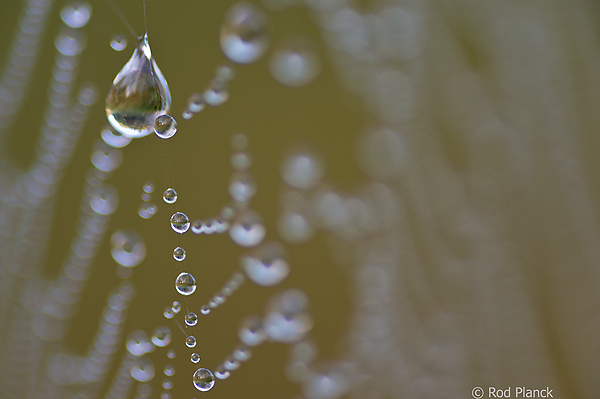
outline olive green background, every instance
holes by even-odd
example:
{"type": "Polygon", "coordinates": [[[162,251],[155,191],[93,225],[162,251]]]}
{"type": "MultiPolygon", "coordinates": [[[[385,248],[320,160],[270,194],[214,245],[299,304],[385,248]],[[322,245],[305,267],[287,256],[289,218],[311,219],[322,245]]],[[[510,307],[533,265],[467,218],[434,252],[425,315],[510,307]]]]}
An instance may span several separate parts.
{"type": "MultiPolygon", "coordinates": [[[[188,360],[192,350],[184,346],[184,335],[173,321],[164,319],[162,311],[175,300],[181,301],[184,309],[176,318],[182,325],[185,309],[198,313],[201,305],[208,302],[238,267],[238,257],[244,252],[225,235],[197,236],[190,232],[181,236],[171,231],[168,221],[173,209],[162,201],[161,192],[167,187],[160,157],[168,157],[178,195],[177,208],[193,220],[215,216],[228,201],[230,136],[238,131],[248,134],[258,192],[252,205],[263,217],[267,227],[267,239],[278,239],[276,223],[283,184],[278,171],[285,154],[295,143],[307,143],[327,160],[326,180],[342,191],[350,192],[363,179],[353,160],[355,140],[365,117],[353,98],[339,88],[316,29],[306,8],[295,7],[269,15],[270,50],[292,35],[302,34],[312,39],[323,64],[322,72],[312,84],[296,89],[284,87],[271,78],[267,66],[269,53],[255,64],[235,66],[236,76],[230,85],[230,101],[217,108],[209,107],[186,122],[181,116],[190,93],[205,89],[218,65],[226,60],[219,47],[219,27],[232,1],[148,0],[146,5],[149,40],[153,55],[169,84],[173,100],[171,114],[178,120],[178,133],[164,145],[155,135],[133,141],[123,152],[124,162],[108,181],[119,191],[119,206],[110,223],[107,236],[94,263],[93,272],[66,343],[68,351],[84,355],[95,332],[108,295],[118,285],[117,266],[110,256],[109,235],[120,229],[133,229],[142,235],[149,250],[145,261],[135,268],[132,279],[137,291],[129,311],[125,332],[141,329],[149,333],[158,325],[166,325],[174,332],[171,347],[178,355],[172,360],[166,357],[167,348],[158,348],[151,356],[157,368],[152,397],[160,396],[163,366],[175,364],[173,398],[202,397],[290,398],[299,393],[299,387],[286,381],[282,372],[287,358],[287,346],[267,343],[253,351],[253,358],[206,394],[195,391],[190,378],[196,367],[188,360]],[[137,215],[144,182],[153,181],[157,187],[151,202],[159,206],[154,218],[145,221],[137,215]],[[199,288],[189,299],[176,294],[173,282],[181,269],[195,275],[199,288]],[[187,250],[187,259],[180,264],[172,259],[172,249],[179,245],[187,250]]],[[[311,335],[319,346],[320,360],[331,360],[344,353],[344,332],[350,320],[351,285],[346,266],[335,263],[327,246],[328,236],[321,232],[307,244],[287,247],[292,270],[289,278],[277,287],[263,288],[248,282],[230,300],[207,316],[201,316],[197,326],[187,331],[198,338],[197,350],[202,359],[199,365],[214,370],[238,344],[237,331],[241,319],[247,314],[262,314],[269,297],[287,287],[299,287],[309,295],[315,326],[311,335]]],[[[134,39],[105,1],[91,1],[94,15],[85,29],[88,41],[82,56],[78,82],[92,81],[100,93],[60,188],[59,201],[47,256],[46,278],[55,276],[66,257],[75,232],[85,172],[90,168],[91,147],[107,123],[103,104],[113,78],[133,53],[134,39]],[[112,35],[128,34],[127,50],[117,53],[108,46],[112,35]]],[[[52,11],[29,96],[11,134],[9,155],[24,168],[31,164],[47,99],[46,95],[55,52],[53,41],[62,24],[58,13],[66,2],[57,1],[52,11]]],[[[5,45],[0,46],[0,56],[5,57],[21,8],[17,1],[1,1],[3,20],[0,29],[5,45]]],[[[118,1],[119,7],[140,36],[144,30],[142,0],[118,1]]]]}

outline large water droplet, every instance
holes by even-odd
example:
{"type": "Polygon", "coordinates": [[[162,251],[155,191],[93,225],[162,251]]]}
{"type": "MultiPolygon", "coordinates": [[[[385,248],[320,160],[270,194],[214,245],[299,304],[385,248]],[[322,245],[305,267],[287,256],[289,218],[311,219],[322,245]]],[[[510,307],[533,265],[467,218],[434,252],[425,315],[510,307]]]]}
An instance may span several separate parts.
{"type": "Polygon", "coordinates": [[[250,247],[258,245],[264,238],[266,233],[266,230],[259,215],[255,212],[250,210],[242,213],[237,217],[229,230],[230,238],[239,245],[246,247],[250,247]]]}
{"type": "Polygon", "coordinates": [[[165,115],[161,115],[157,117],[155,121],[154,130],[157,136],[163,139],[167,139],[173,137],[177,131],[177,123],[174,117],[170,115],[166,114],[165,115]]]}
{"type": "Polygon", "coordinates": [[[174,231],[180,234],[187,232],[190,226],[189,218],[185,214],[181,212],[176,212],[178,213],[173,214],[170,220],[171,226],[174,231]]]}
{"type": "Polygon", "coordinates": [[[168,113],[171,103],[171,97],[168,85],[158,66],[152,57],[146,33],[140,41],[131,58],[115,78],[106,101],[106,109],[108,120],[115,129],[127,137],[136,138],[143,137],[154,131],[156,117],[168,113]]]}
{"type": "Polygon", "coordinates": [[[91,17],[92,9],[89,3],[85,2],[72,2],[66,6],[62,9],[60,14],[61,18],[66,25],[72,28],[80,28],[86,25],[91,17]]]}
{"type": "Polygon", "coordinates": [[[146,257],[146,248],[141,236],[132,231],[120,230],[112,235],[111,239],[112,247],[111,254],[114,260],[120,265],[128,267],[133,267],[139,264],[146,257]]]}
{"type": "Polygon", "coordinates": [[[190,295],[195,292],[196,288],[196,283],[195,279],[192,275],[188,273],[183,272],[178,275],[176,282],[176,290],[181,294],[186,296],[190,295]]]}
{"type": "Polygon", "coordinates": [[[119,35],[115,35],[112,39],[110,43],[110,45],[114,50],[119,51],[124,51],[127,46],[127,40],[125,36],[120,34],[119,35]]]}
{"type": "Polygon", "coordinates": [[[241,258],[241,264],[249,279],[262,286],[270,286],[278,284],[288,276],[290,269],[289,265],[285,257],[285,252],[283,246],[276,242],[268,242],[263,245],[251,255],[246,255],[241,258]]]}
{"type": "Polygon", "coordinates": [[[269,43],[269,39],[265,32],[266,26],[266,17],[264,13],[254,5],[244,2],[240,2],[231,7],[226,16],[220,32],[220,41],[222,50],[227,57],[232,61],[237,63],[246,64],[251,63],[257,60],[263,55],[267,48],[269,43]]]}
{"type": "Polygon", "coordinates": [[[297,87],[305,85],[309,83],[317,76],[320,71],[320,64],[319,59],[312,49],[303,38],[290,41],[280,48],[271,56],[269,66],[270,71],[273,78],[283,85],[291,87],[297,87]]]}
{"type": "Polygon", "coordinates": [[[193,383],[196,389],[203,392],[208,391],[213,387],[215,383],[215,379],[213,374],[210,370],[203,368],[199,368],[193,375],[193,383]]]}

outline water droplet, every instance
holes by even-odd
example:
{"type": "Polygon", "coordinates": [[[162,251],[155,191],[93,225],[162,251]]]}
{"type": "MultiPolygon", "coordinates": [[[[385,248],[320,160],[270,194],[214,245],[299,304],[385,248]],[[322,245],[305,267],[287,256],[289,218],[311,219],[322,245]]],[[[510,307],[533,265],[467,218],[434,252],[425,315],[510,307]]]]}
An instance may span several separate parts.
{"type": "Polygon", "coordinates": [[[304,340],[306,341],[299,342],[290,347],[290,358],[296,360],[309,364],[315,360],[317,356],[317,348],[313,341],[304,340]]]}
{"type": "Polygon", "coordinates": [[[208,315],[211,311],[210,307],[207,305],[203,305],[201,308],[201,314],[206,315],[208,315]]]}
{"type": "Polygon", "coordinates": [[[168,139],[174,136],[177,131],[177,123],[174,117],[168,114],[164,114],[157,117],[155,121],[154,130],[157,136],[163,139],[168,139]]]}
{"type": "Polygon", "coordinates": [[[164,391],[163,393],[162,391],[160,398],[163,399],[171,399],[172,397],[170,392],[164,391]]]}
{"type": "Polygon", "coordinates": [[[208,391],[213,387],[215,383],[215,379],[213,374],[210,370],[203,368],[199,368],[193,375],[193,383],[196,389],[203,392],[208,391]]]}
{"type": "Polygon", "coordinates": [[[215,78],[223,82],[230,82],[235,76],[235,72],[234,68],[230,65],[223,64],[218,66],[217,67],[215,71],[215,78]]]}
{"type": "Polygon", "coordinates": [[[230,8],[227,13],[224,22],[221,27],[220,38],[220,42],[222,50],[227,57],[232,61],[237,63],[246,64],[254,62],[262,56],[268,47],[269,39],[266,33],[266,17],[264,13],[254,5],[244,2],[239,2],[230,8]]]}
{"type": "Polygon", "coordinates": [[[130,333],[127,340],[126,345],[127,349],[132,355],[137,356],[141,356],[145,354],[154,351],[155,347],[152,343],[148,334],[141,330],[137,330],[130,333]]]}
{"type": "Polygon", "coordinates": [[[313,227],[304,215],[294,212],[285,212],[280,217],[278,225],[278,230],[281,237],[287,242],[295,244],[299,244],[304,242],[311,238],[314,234],[315,230],[313,227]]]}
{"type": "Polygon", "coordinates": [[[150,201],[152,197],[151,194],[146,193],[142,193],[141,198],[142,200],[146,202],[150,201]]]}
{"type": "Polygon", "coordinates": [[[135,360],[133,365],[131,368],[131,376],[136,380],[140,382],[146,382],[151,381],[155,374],[155,370],[152,362],[149,358],[141,357],[135,360]]]}
{"type": "Polygon", "coordinates": [[[248,316],[243,320],[238,333],[238,337],[242,343],[248,346],[256,346],[262,343],[266,339],[266,335],[263,329],[261,319],[257,316],[248,316]]]}
{"type": "Polygon", "coordinates": [[[157,208],[155,204],[145,202],[141,204],[139,209],[138,210],[138,215],[144,219],[148,219],[152,217],[156,214],[157,210],[157,208]]]}
{"type": "Polygon", "coordinates": [[[293,188],[302,189],[309,189],[317,185],[323,177],[324,172],[322,163],[316,155],[308,151],[299,151],[286,159],[282,167],[281,174],[284,181],[293,188]]]}
{"type": "Polygon", "coordinates": [[[173,383],[171,379],[165,378],[163,381],[162,385],[163,389],[168,390],[172,389],[173,387],[173,383]]]}
{"type": "Polygon", "coordinates": [[[174,301],[172,304],[171,308],[174,313],[176,314],[180,312],[181,310],[181,305],[178,301],[174,301]]]}
{"type": "Polygon", "coordinates": [[[171,359],[175,358],[176,354],[176,352],[172,349],[170,349],[167,354],[167,357],[171,359]]]}
{"type": "Polygon", "coordinates": [[[94,188],[94,192],[90,200],[90,205],[93,211],[101,215],[109,215],[113,213],[117,208],[118,204],[118,194],[115,188],[109,185],[105,184],[98,187],[94,188]]]}
{"type": "Polygon", "coordinates": [[[198,318],[196,314],[192,312],[189,313],[184,316],[184,321],[186,325],[190,326],[194,326],[197,324],[198,318]]]}
{"type": "Polygon", "coordinates": [[[137,266],[146,257],[146,248],[141,236],[132,231],[120,230],[112,235],[111,240],[112,246],[111,255],[116,262],[122,266],[131,267],[137,266]]]}
{"type": "Polygon", "coordinates": [[[186,336],[185,342],[186,346],[192,348],[196,346],[196,338],[193,336],[188,336],[187,338],[186,336]]]}
{"type": "Polygon", "coordinates": [[[251,174],[246,172],[239,172],[233,174],[229,186],[229,194],[234,200],[242,202],[246,202],[253,198],[257,190],[255,181],[251,174]]]}
{"type": "Polygon", "coordinates": [[[224,369],[226,370],[233,371],[239,368],[240,364],[241,363],[231,356],[232,357],[227,358],[223,364],[224,369]]]}
{"type": "Polygon", "coordinates": [[[197,353],[192,353],[190,357],[192,363],[198,363],[201,359],[200,360],[200,355],[197,353]]]}
{"type": "Polygon", "coordinates": [[[231,373],[225,369],[226,368],[222,365],[220,365],[216,368],[215,372],[215,376],[219,379],[223,380],[228,378],[229,377],[231,373]]]}
{"type": "Polygon", "coordinates": [[[93,152],[91,157],[91,161],[95,168],[101,171],[106,172],[112,172],[121,165],[122,161],[122,154],[121,150],[108,146],[107,144],[101,141],[98,141],[93,152]]]}
{"type": "Polygon", "coordinates": [[[111,39],[110,45],[114,50],[118,51],[122,51],[126,49],[128,42],[127,44],[127,39],[124,35],[120,34],[113,36],[112,41],[111,39]]]}
{"type": "Polygon", "coordinates": [[[194,114],[189,110],[187,110],[187,109],[183,111],[182,116],[183,119],[188,120],[192,118],[194,114]]]}
{"type": "Polygon", "coordinates": [[[164,369],[164,374],[167,376],[173,376],[175,373],[175,369],[173,365],[166,365],[164,369]]]}
{"type": "Polygon", "coordinates": [[[114,148],[122,148],[126,146],[130,143],[132,139],[124,136],[118,132],[114,132],[111,128],[107,128],[101,131],[101,137],[105,143],[114,148]]]}
{"type": "Polygon", "coordinates": [[[274,341],[286,343],[292,343],[300,341],[312,329],[313,323],[313,319],[305,310],[308,304],[308,300],[305,294],[301,291],[297,289],[289,289],[284,292],[272,300],[267,313],[263,321],[264,332],[274,341]]]}
{"type": "Polygon", "coordinates": [[[189,218],[185,214],[181,212],[176,212],[178,213],[173,214],[170,220],[171,226],[174,231],[180,234],[187,232],[190,226],[189,218]]]}
{"type": "Polygon", "coordinates": [[[246,134],[239,132],[241,133],[236,133],[232,135],[230,140],[230,144],[233,150],[237,151],[241,151],[246,150],[249,143],[249,140],[246,134]]]}
{"type": "Polygon", "coordinates": [[[245,247],[250,247],[258,245],[264,238],[266,233],[266,230],[262,223],[262,220],[256,212],[249,210],[238,215],[229,230],[229,235],[232,240],[239,245],[245,247]]]}
{"type": "Polygon", "coordinates": [[[143,191],[146,193],[150,194],[154,192],[155,188],[155,186],[153,182],[151,181],[147,181],[145,184],[144,182],[143,191]]]}
{"type": "Polygon", "coordinates": [[[269,67],[271,74],[275,80],[284,85],[291,87],[299,87],[307,84],[314,80],[320,71],[320,64],[319,59],[305,39],[301,38],[297,38],[289,41],[283,46],[273,53],[270,60],[269,67]]]}
{"type": "Polygon", "coordinates": [[[127,137],[136,138],[143,137],[154,131],[156,117],[168,113],[171,103],[171,97],[168,85],[158,66],[152,57],[146,34],[140,41],[131,58],[115,78],[106,101],[106,109],[108,120],[115,129],[127,137]]]}
{"type": "Polygon", "coordinates": [[[205,107],[205,105],[202,94],[196,92],[191,94],[188,100],[188,108],[190,112],[195,113],[201,112],[205,107]]]}
{"type": "Polygon", "coordinates": [[[219,106],[225,103],[229,98],[229,94],[226,83],[216,79],[212,79],[203,94],[203,99],[206,104],[213,106],[219,106]]]}
{"type": "Polygon", "coordinates": [[[171,332],[167,327],[161,326],[155,329],[152,336],[152,341],[156,346],[161,347],[166,347],[171,341],[171,332]]]}
{"type": "Polygon", "coordinates": [[[167,307],[166,309],[165,307],[164,314],[163,312],[164,317],[168,319],[172,319],[175,315],[175,314],[172,309],[172,307],[167,307]]]}
{"type": "Polygon", "coordinates": [[[270,286],[278,284],[288,276],[290,269],[289,265],[285,257],[285,252],[283,246],[276,242],[268,242],[263,245],[251,255],[246,255],[241,258],[241,264],[249,279],[262,286],[270,286]]]}
{"type": "Polygon", "coordinates": [[[246,361],[250,359],[252,355],[252,353],[250,349],[244,345],[239,345],[236,349],[233,354],[233,357],[237,360],[241,362],[242,362],[246,361]]]}
{"type": "Polygon", "coordinates": [[[252,159],[248,153],[240,151],[233,154],[230,159],[230,163],[233,169],[240,171],[245,171],[250,167],[252,163],[252,159]]]}
{"type": "Polygon", "coordinates": [[[165,190],[163,194],[163,199],[166,203],[171,204],[175,203],[177,200],[177,193],[174,189],[170,188],[169,188],[165,190]]]}
{"type": "Polygon", "coordinates": [[[91,16],[92,12],[92,8],[89,3],[85,2],[71,2],[61,10],[60,14],[61,18],[66,25],[72,28],[81,28],[87,24],[91,16]]]}
{"type": "Polygon", "coordinates": [[[183,272],[179,274],[176,280],[176,289],[180,294],[188,296],[195,292],[196,288],[196,283],[195,279],[191,274],[183,272]]]}
{"type": "Polygon", "coordinates": [[[174,249],[173,254],[174,259],[178,261],[183,261],[186,257],[186,253],[184,249],[180,247],[178,247],[174,249]]]}
{"type": "Polygon", "coordinates": [[[57,50],[62,54],[71,57],[79,55],[82,52],[86,45],[86,38],[85,34],[81,31],[77,31],[69,28],[64,28],[61,32],[56,38],[54,43],[57,50]]]}

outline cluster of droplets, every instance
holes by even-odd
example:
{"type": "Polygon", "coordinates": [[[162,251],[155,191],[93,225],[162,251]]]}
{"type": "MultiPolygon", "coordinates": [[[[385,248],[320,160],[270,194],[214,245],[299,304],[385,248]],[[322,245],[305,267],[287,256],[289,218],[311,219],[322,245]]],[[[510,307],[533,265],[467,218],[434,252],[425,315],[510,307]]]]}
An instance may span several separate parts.
{"type": "Polygon", "coordinates": [[[200,310],[201,314],[206,315],[210,313],[212,309],[214,309],[226,302],[226,300],[236,292],[246,280],[243,274],[239,272],[237,272],[232,275],[219,291],[213,297],[208,303],[201,306],[200,310]]]}
{"type": "Polygon", "coordinates": [[[146,219],[150,218],[156,214],[157,210],[157,206],[150,202],[152,198],[152,194],[155,189],[154,183],[150,182],[146,182],[143,187],[143,192],[141,196],[142,202],[138,210],[138,214],[141,218],[146,219]]]}

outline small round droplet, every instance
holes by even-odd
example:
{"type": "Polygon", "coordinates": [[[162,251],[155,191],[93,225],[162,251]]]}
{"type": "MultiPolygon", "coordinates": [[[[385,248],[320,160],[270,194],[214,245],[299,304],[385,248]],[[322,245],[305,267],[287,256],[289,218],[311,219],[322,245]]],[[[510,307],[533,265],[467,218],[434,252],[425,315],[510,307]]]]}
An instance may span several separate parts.
{"type": "Polygon", "coordinates": [[[215,371],[215,376],[219,379],[223,380],[229,378],[231,374],[228,370],[225,369],[224,364],[223,366],[222,364],[218,366],[215,371]]]}
{"type": "Polygon", "coordinates": [[[245,171],[250,167],[252,163],[252,159],[247,152],[240,151],[233,154],[230,159],[230,163],[233,169],[240,171],[245,171]]]}
{"type": "Polygon", "coordinates": [[[161,326],[155,329],[152,336],[152,341],[156,346],[161,347],[166,347],[171,341],[171,333],[170,331],[167,327],[161,326]]]}
{"type": "Polygon", "coordinates": [[[79,2],[72,2],[66,6],[62,9],[60,14],[61,18],[66,25],[72,28],[81,28],[87,24],[91,16],[92,12],[92,8],[89,3],[85,2],[77,1],[79,2]]]}
{"type": "Polygon", "coordinates": [[[146,257],[146,249],[142,237],[132,231],[124,230],[120,230],[112,235],[111,240],[112,246],[111,255],[116,262],[122,266],[131,267],[137,266],[146,257]]]}
{"type": "Polygon", "coordinates": [[[293,188],[302,189],[308,189],[312,188],[318,184],[323,176],[324,172],[322,163],[316,155],[308,151],[300,151],[287,158],[284,163],[281,171],[281,175],[284,181],[293,188]]]}
{"type": "Polygon", "coordinates": [[[199,368],[193,375],[193,383],[196,389],[203,392],[208,391],[214,386],[215,382],[215,378],[213,374],[210,370],[203,368],[199,368]]]}
{"type": "Polygon", "coordinates": [[[183,248],[179,247],[178,247],[174,249],[173,254],[174,259],[178,261],[183,261],[186,257],[186,252],[183,248]]]}
{"type": "Polygon", "coordinates": [[[191,94],[188,100],[188,108],[190,112],[195,113],[201,112],[205,107],[206,104],[204,102],[203,95],[200,93],[195,92],[191,94]]]}
{"type": "Polygon", "coordinates": [[[185,343],[187,347],[192,348],[196,346],[196,338],[193,336],[189,336],[185,338],[185,343]]]}
{"type": "Polygon", "coordinates": [[[239,245],[245,247],[252,247],[258,245],[264,239],[266,232],[265,228],[260,217],[256,212],[250,210],[242,213],[235,219],[229,231],[229,235],[232,240],[239,245]]]}
{"type": "Polygon", "coordinates": [[[236,349],[233,354],[233,357],[237,360],[241,362],[242,362],[246,361],[250,359],[252,355],[252,353],[250,349],[244,345],[239,345],[236,349]]]}
{"type": "Polygon", "coordinates": [[[262,322],[260,318],[256,316],[247,316],[243,321],[238,333],[239,338],[242,343],[248,346],[256,346],[262,343],[266,339],[266,335],[264,331],[262,326],[262,322]]]}
{"type": "Polygon", "coordinates": [[[211,311],[210,307],[207,305],[203,305],[201,308],[201,314],[206,315],[208,315],[211,311]]]}
{"type": "Polygon", "coordinates": [[[270,60],[269,67],[271,74],[275,80],[284,85],[290,87],[299,87],[310,83],[318,74],[320,70],[320,63],[316,54],[304,39],[295,39],[287,43],[281,48],[274,52],[270,60]]]}
{"type": "Polygon", "coordinates": [[[59,34],[56,38],[54,43],[56,48],[61,54],[72,57],[77,55],[82,52],[86,45],[86,38],[83,32],[77,31],[70,29],[66,29],[59,34]]]}
{"type": "Polygon", "coordinates": [[[172,304],[171,308],[174,313],[176,314],[180,312],[181,310],[181,305],[178,301],[174,301],[172,304]]]}
{"type": "Polygon", "coordinates": [[[188,120],[192,118],[194,114],[193,112],[192,112],[188,109],[187,109],[182,112],[182,118],[186,120],[188,120]]]}
{"type": "Polygon", "coordinates": [[[190,226],[189,218],[185,214],[181,212],[176,212],[178,213],[173,214],[170,220],[171,226],[174,231],[180,234],[187,232],[190,226]]]}
{"type": "Polygon", "coordinates": [[[224,22],[221,27],[220,36],[220,43],[223,52],[231,61],[242,64],[247,64],[257,61],[265,52],[269,44],[269,40],[266,34],[266,17],[264,13],[254,5],[244,2],[240,2],[231,7],[227,13],[224,22]]]}
{"type": "Polygon", "coordinates": [[[172,349],[170,349],[167,354],[167,357],[171,359],[175,358],[176,354],[176,352],[172,349]]]}
{"type": "Polygon", "coordinates": [[[155,121],[154,130],[157,136],[163,139],[168,139],[174,136],[177,131],[177,123],[175,119],[171,115],[165,114],[166,115],[161,115],[157,117],[155,121]]]}
{"type": "Polygon", "coordinates": [[[168,390],[172,389],[173,387],[173,383],[171,379],[167,378],[166,377],[163,381],[162,385],[163,389],[168,390]]]}
{"type": "Polygon", "coordinates": [[[186,325],[190,326],[194,326],[197,324],[198,318],[196,314],[192,312],[189,313],[184,316],[184,321],[186,325]]]}
{"type": "Polygon", "coordinates": [[[170,399],[172,398],[171,393],[167,391],[163,391],[161,394],[160,399],[170,399]]]}
{"type": "Polygon", "coordinates": [[[125,36],[121,34],[113,36],[113,37],[110,43],[110,45],[114,50],[118,51],[122,51],[126,49],[127,45],[127,40],[125,36]]]}
{"type": "Polygon", "coordinates": [[[175,373],[175,367],[172,365],[166,365],[164,369],[164,374],[167,376],[173,376],[175,373]]]}
{"type": "Polygon", "coordinates": [[[177,193],[174,189],[170,188],[169,188],[165,190],[163,194],[163,199],[166,203],[171,204],[175,203],[177,200],[177,193]]]}
{"type": "Polygon", "coordinates": [[[197,363],[200,361],[200,356],[199,354],[194,352],[194,353],[191,354],[190,358],[192,363],[196,364],[197,363]]]}
{"type": "Polygon", "coordinates": [[[315,230],[305,216],[299,213],[293,212],[285,212],[279,217],[278,229],[280,236],[287,242],[295,244],[299,244],[304,242],[311,238],[314,234],[315,230]]]}
{"type": "Polygon", "coordinates": [[[155,188],[155,186],[153,182],[152,181],[148,181],[144,184],[143,189],[143,191],[146,193],[150,194],[154,192],[155,188]]]}
{"type": "Polygon", "coordinates": [[[234,68],[230,65],[222,64],[217,67],[215,71],[215,78],[223,82],[228,82],[232,80],[235,76],[235,72],[234,68]]]}
{"type": "Polygon", "coordinates": [[[213,79],[208,86],[203,94],[203,99],[205,103],[211,106],[219,106],[223,104],[228,101],[229,97],[229,92],[227,91],[227,87],[226,83],[216,79],[213,79]]]}
{"type": "Polygon", "coordinates": [[[195,292],[196,288],[196,283],[195,279],[191,274],[183,272],[179,274],[176,280],[176,290],[181,294],[186,296],[190,295],[195,292]]]}

